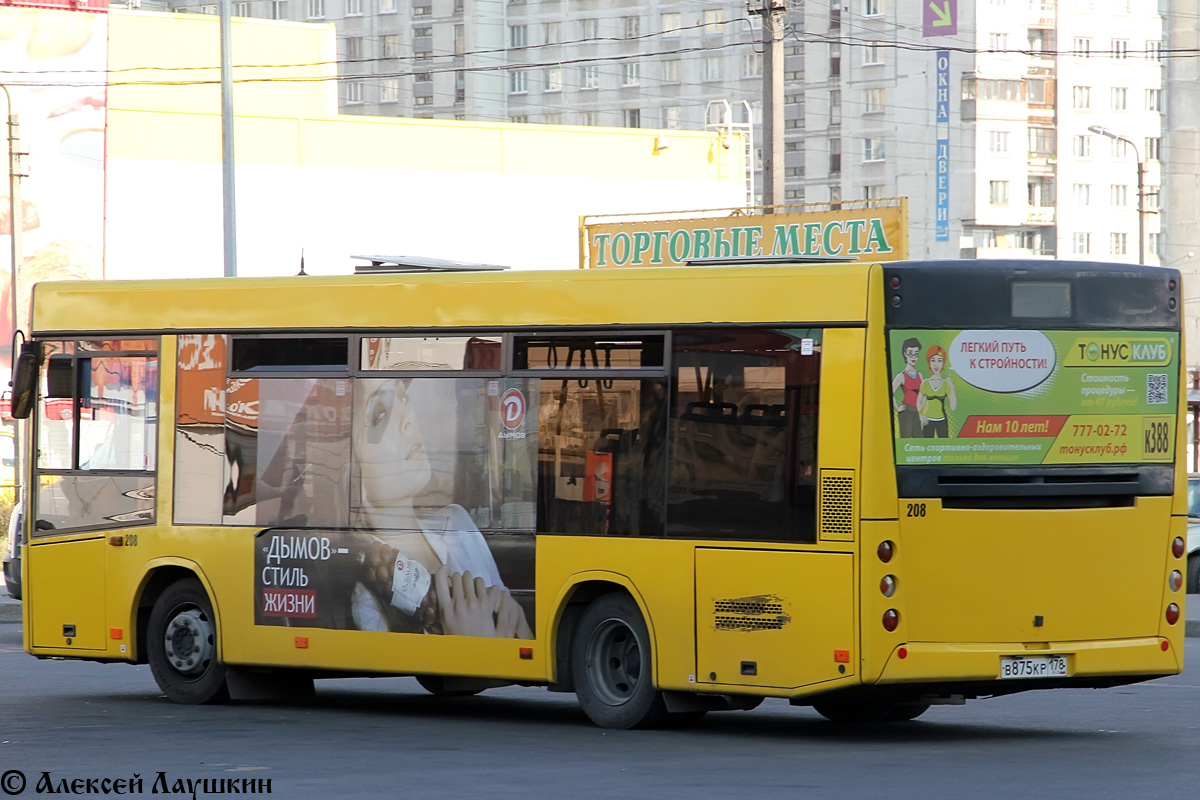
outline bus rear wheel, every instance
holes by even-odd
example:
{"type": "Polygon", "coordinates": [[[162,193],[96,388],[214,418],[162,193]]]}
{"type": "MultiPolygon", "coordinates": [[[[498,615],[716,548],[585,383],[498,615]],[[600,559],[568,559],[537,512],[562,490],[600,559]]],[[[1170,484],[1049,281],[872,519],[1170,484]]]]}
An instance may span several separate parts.
{"type": "Polygon", "coordinates": [[[218,660],[216,645],[217,629],[211,603],[202,585],[194,577],[172,583],[155,602],[149,618],[147,634],[148,661],[157,684],[169,700],[183,704],[201,704],[225,701],[229,698],[225,666],[218,660]]]}
{"type": "Polygon", "coordinates": [[[652,655],[647,627],[638,607],[627,594],[615,592],[596,598],[582,613],[574,634],[571,650],[571,669],[577,696],[584,713],[599,727],[620,729],[643,728],[663,725],[670,720],[662,695],[653,685],[652,655]]]}

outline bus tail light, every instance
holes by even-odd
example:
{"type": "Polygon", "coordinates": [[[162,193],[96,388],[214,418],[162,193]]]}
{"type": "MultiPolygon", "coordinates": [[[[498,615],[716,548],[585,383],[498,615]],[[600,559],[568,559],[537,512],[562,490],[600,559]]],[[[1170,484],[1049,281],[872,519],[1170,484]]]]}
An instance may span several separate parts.
{"type": "Polygon", "coordinates": [[[1169,580],[1169,586],[1172,591],[1179,591],[1183,583],[1183,578],[1182,573],[1178,570],[1173,570],[1170,575],[1169,580]]]}
{"type": "MultiPolygon", "coordinates": [[[[894,609],[889,609],[883,614],[882,623],[884,628],[889,632],[895,631],[898,626],[899,620],[899,612],[894,609]]],[[[1176,618],[1178,615],[1178,609],[1176,609],[1176,618]]]]}
{"type": "Polygon", "coordinates": [[[886,597],[892,597],[896,590],[897,582],[895,576],[891,575],[887,575],[880,581],[880,592],[886,597]]]}
{"type": "Polygon", "coordinates": [[[1167,606],[1165,617],[1167,622],[1172,625],[1176,624],[1180,615],[1180,610],[1178,604],[1172,603],[1167,606]]]}
{"type": "Polygon", "coordinates": [[[894,543],[889,540],[885,540],[878,545],[877,554],[882,563],[888,563],[893,559],[895,547],[894,543]]]}
{"type": "Polygon", "coordinates": [[[1183,538],[1176,536],[1172,543],[1172,553],[1174,557],[1179,558],[1183,556],[1185,549],[1185,543],[1183,538]]]}

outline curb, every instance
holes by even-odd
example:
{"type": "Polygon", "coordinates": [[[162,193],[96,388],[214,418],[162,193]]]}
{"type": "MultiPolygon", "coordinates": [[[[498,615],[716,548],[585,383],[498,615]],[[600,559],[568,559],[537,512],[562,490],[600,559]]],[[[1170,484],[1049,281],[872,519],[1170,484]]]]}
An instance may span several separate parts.
{"type": "Polygon", "coordinates": [[[23,610],[22,605],[19,601],[11,600],[5,598],[0,604],[0,624],[9,623],[21,623],[23,610]]]}

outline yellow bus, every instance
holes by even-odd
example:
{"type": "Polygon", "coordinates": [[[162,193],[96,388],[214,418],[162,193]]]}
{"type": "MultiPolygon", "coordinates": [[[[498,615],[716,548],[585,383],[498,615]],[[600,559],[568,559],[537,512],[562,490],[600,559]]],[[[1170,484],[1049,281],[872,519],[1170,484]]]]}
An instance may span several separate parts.
{"type": "Polygon", "coordinates": [[[340,277],[39,283],[15,391],[32,408],[24,562],[24,647],[34,656],[148,663],[165,696],[182,704],[311,692],[314,677],[414,675],[429,692],[465,695],[512,683],[573,692],[596,725],[623,728],[684,723],[712,710],[751,710],[765,697],[785,698],[837,721],[911,720],[932,705],[1055,687],[1110,687],[1181,671],[1186,469],[1182,468],[1180,278],[1174,269],[1049,261],[918,261],[886,264],[742,264],[635,270],[367,272],[340,277]]]}

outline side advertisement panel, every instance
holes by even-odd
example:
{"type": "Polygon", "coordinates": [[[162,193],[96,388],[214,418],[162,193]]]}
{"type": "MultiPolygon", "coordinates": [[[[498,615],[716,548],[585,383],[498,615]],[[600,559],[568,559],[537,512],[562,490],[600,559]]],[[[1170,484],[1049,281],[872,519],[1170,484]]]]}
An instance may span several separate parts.
{"type": "Polygon", "coordinates": [[[1178,390],[1178,333],[1009,330],[894,330],[889,333],[890,386],[892,395],[896,464],[990,465],[1161,463],[1173,460],[1178,390]]]}

